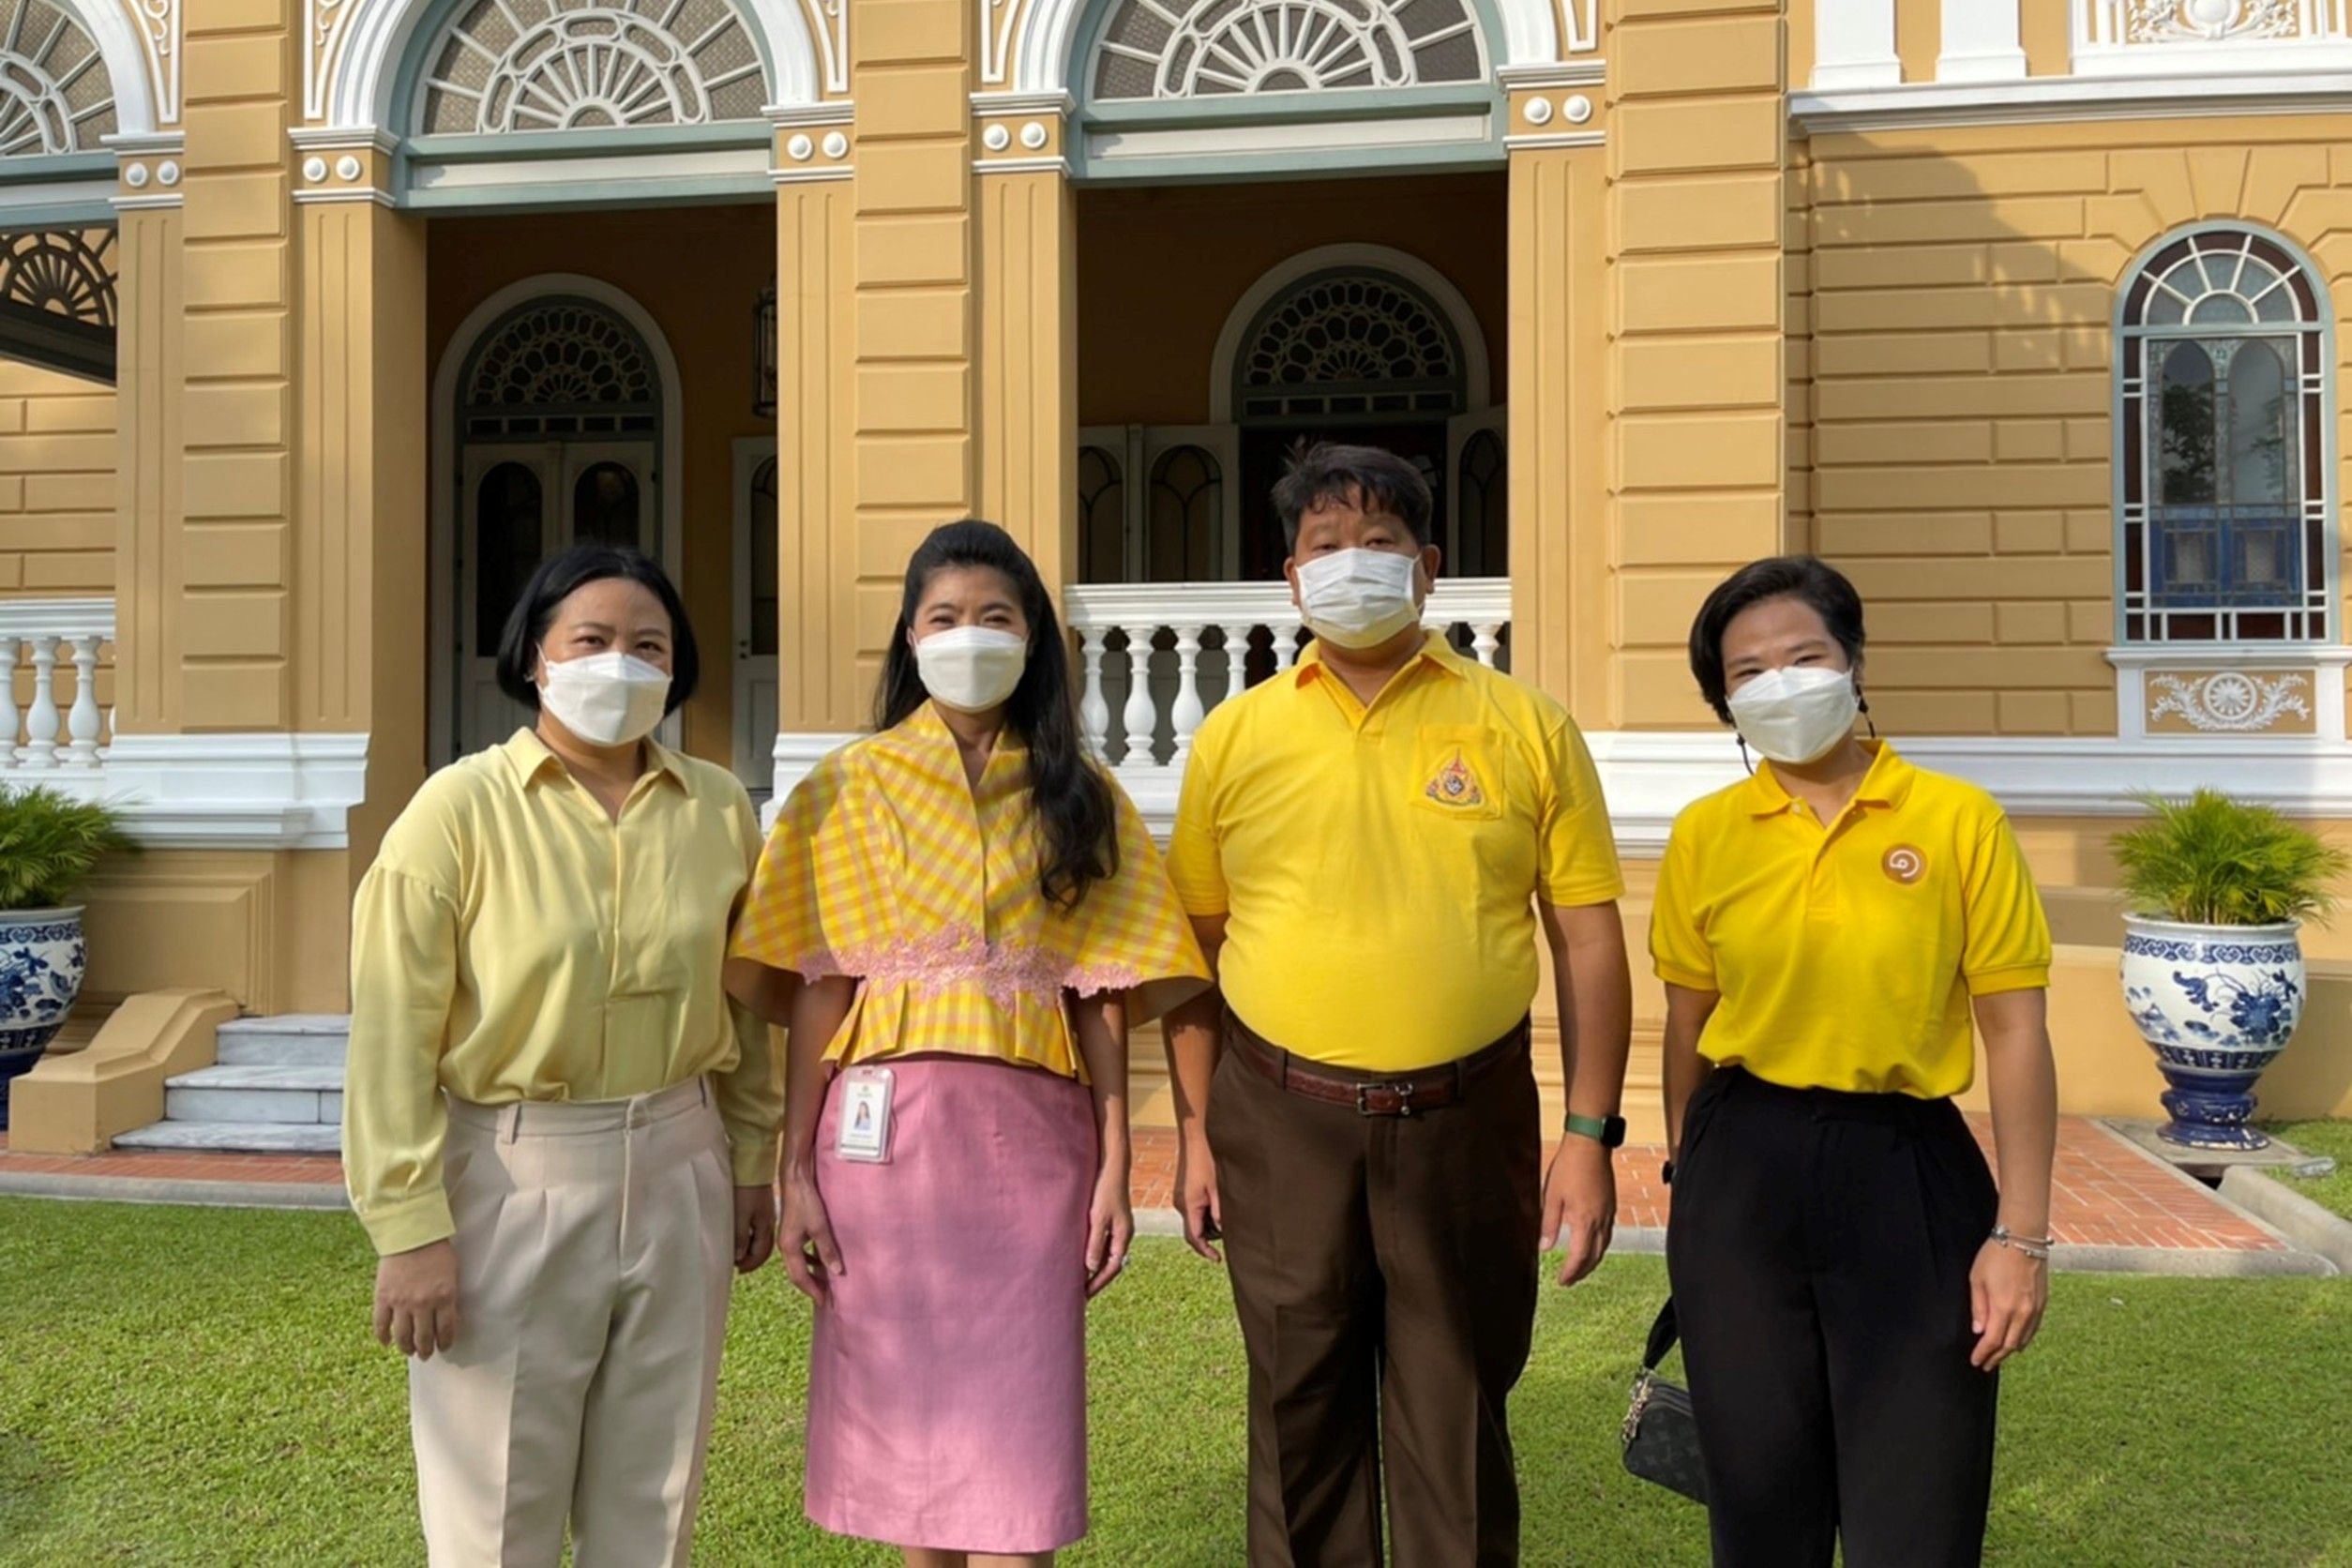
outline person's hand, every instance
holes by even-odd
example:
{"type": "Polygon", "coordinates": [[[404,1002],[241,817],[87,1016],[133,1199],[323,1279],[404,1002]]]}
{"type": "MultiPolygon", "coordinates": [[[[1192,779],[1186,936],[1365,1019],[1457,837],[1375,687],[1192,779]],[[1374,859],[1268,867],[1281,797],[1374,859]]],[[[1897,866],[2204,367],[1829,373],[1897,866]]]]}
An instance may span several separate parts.
{"type": "Polygon", "coordinates": [[[1104,1161],[1090,1199],[1084,1261],[1087,1278],[1086,1292],[1089,1300],[1107,1289],[1123,1272],[1134,1233],[1128,1162],[1123,1155],[1104,1161]]]}
{"type": "Polygon", "coordinates": [[[453,1347],[460,1328],[458,1293],[459,1267],[453,1241],[444,1239],[412,1250],[383,1257],[379,1262],[373,1303],[374,1334],[380,1344],[396,1347],[404,1354],[426,1360],[453,1347]]]}
{"type": "Polygon", "coordinates": [[[1970,1357],[1972,1366],[1989,1372],[2031,1344],[2047,1304],[2048,1264],[2019,1250],[1988,1240],[1981,1248],[1970,1272],[1971,1324],[1979,1338],[1970,1357]]]}
{"type": "Polygon", "coordinates": [[[1563,1138],[1552,1159],[1544,1185],[1541,1250],[1548,1251],[1557,1244],[1566,1250],[1558,1282],[1563,1287],[1575,1285],[1591,1273],[1606,1254],[1613,1233],[1616,1200],[1611,1152],[1595,1140],[1570,1134],[1563,1138]]]}
{"type": "Polygon", "coordinates": [[[822,1305],[828,1301],[830,1280],[847,1274],[831,1229],[827,1214],[811,1172],[788,1172],[782,1184],[782,1214],[775,1244],[795,1288],[822,1305]]]}
{"type": "Polygon", "coordinates": [[[777,1221],[777,1199],[774,1185],[735,1185],[733,1232],[735,1267],[740,1274],[755,1272],[768,1261],[775,1249],[777,1221]]]}
{"type": "Polygon", "coordinates": [[[1175,1173],[1175,1194],[1189,1247],[1201,1257],[1213,1262],[1221,1261],[1217,1248],[1212,1244],[1221,1234],[1221,1207],[1214,1159],[1204,1135],[1195,1131],[1181,1136],[1175,1173]]]}

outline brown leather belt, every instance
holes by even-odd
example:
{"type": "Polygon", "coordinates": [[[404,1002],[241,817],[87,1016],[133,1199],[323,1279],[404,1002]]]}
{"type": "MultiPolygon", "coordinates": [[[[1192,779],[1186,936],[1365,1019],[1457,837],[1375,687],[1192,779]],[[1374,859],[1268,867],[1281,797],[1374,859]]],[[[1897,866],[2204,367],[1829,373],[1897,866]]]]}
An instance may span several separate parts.
{"type": "Polygon", "coordinates": [[[1365,1117],[1408,1117],[1450,1107],[1466,1099],[1472,1085],[1496,1069],[1524,1059],[1530,1045],[1530,1024],[1525,1018],[1500,1040],[1452,1063],[1404,1074],[1364,1073],[1311,1062],[1269,1042],[1228,1011],[1224,1036],[1238,1057],[1253,1070],[1288,1092],[1317,1101],[1345,1107],[1365,1117]]]}

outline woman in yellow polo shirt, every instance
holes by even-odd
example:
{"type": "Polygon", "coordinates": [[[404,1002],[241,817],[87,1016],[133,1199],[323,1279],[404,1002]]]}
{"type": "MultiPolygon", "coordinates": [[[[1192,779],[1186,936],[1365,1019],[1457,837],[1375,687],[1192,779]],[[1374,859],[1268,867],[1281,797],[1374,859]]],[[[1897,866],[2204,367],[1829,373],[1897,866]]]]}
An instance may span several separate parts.
{"type": "Polygon", "coordinates": [[[2031,1342],[2045,1303],[2057,1093],[2043,1006],[2052,945],[2036,890],[2004,814],[1983,790],[1907,764],[1890,745],[1853,734],[1862,702],[1863,606],[1849,580],[1817,559],[1787,556],[1750,564],[1713,591],[1693,625],[1689,656],[1703,696],[1738,735],[1753,776],[1695,803],[1675,822],[1660,872],[1651,950],[1667,996],[1664,1078],[1673,1199],[1666,1251],[1704,1463],[1717,1564],[1829,1564],[1840,1541],[1850,1568],[1975,1563],[1991,1490],[1998,1365],[2031,1342]],[[1971,1015],[1983,1036],[2000,1172],[1998,1185],[1953,1100],[1974,1075],[1971,1015]]]}
{"type": "Polygon", "coordinates": [[[934,530],[912,555],[877,697],[877,733],[834,753],[792,792],[773,829],[735,943],[740,956],[799,980],[740,992],[764,1008],[792,997],[779,1251],[796,1284],[818,1304],[810,1353],[805,1497],[808,1516],[831,1531],[897,1545],[911,1565],[1045,1560],[1086,1530],[1084,1304],[1119,1276],[1131,1233],[1125,1033],[1208,985],[1208,969],[1136,807],[1082,749],[1063,637],[1038,570],[1003,528],[969,520],[934,530]]]}
{"type": "Polygon", "coordinates": [[[699,657],[682,603],[660,566],[635,551],[581,545],[539,565],[508,618],[496,664],[501,690],[536,714],[535,725],[432,776],[392,825],[356,894],[343,1152],[353,1204],[378,1251],[375,1333],[406,1353],[425,1543],[434,1565],[556,1561],[568,1528],[580,1565],[686,1562],[710,1426],[731,1271],[757,1268],[771,1249],[780,1078],[766,1031],[724,994],[725,948],[759,849],[746,791],[728,770],[667,750],[650,733],[694,691],[699,657]]]}

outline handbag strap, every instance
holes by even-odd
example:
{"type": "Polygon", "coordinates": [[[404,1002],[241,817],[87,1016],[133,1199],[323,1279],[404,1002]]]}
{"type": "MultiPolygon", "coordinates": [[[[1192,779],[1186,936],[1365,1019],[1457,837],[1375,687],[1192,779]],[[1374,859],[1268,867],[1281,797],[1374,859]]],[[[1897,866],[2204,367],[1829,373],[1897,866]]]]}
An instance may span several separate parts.
{"type": "Polygon", "coordinates": [[[1643,1364],[1644,1371],[1654,1372],[1663,1362],[1678,1339],[1678,1325],[1674,1304],[1670,1296],[1661,1308],[1648,1336],[1643,1364]]]}

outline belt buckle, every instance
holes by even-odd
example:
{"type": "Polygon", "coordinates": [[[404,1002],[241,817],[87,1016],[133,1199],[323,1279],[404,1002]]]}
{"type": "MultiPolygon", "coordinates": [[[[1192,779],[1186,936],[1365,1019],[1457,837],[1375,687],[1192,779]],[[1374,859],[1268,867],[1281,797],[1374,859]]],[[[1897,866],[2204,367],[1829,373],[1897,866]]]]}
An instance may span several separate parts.
{"type": "Polygon", "coordinates": [[[1357,1085],[1355,1093],[1355,1104],[1359,1115],[1366,1118],[1379,1114],[1370,1108],[1367,1097],[1373,1092],[1384,1090],[1397,1096],[1397,1108],[1395,1114],[1408,1118],[1412,1114],[1412,1101],[1417,1087],[1410,1081],[1400,1080],[1386,1083],[1369,1082],[1357,1085]]]}

